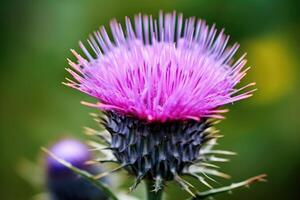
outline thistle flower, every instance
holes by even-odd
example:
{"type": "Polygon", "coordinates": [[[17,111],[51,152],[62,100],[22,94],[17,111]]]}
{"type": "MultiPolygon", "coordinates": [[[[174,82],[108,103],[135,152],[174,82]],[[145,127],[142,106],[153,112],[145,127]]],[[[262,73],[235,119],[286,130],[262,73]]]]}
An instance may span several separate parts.
{"type": "MultiPolygon", "coordinates": [[[[213,127],[217,119],[223,119],[222,113],[227,112],[221,106],[247,98],[252,95],[253,90],[246,90],[252,83],[240,88],[235,88],[244,76],[249,68],[243,69],[246,63],[245,54],[234,62],[233,57],[238,49],[238,43],[228,47],[229,36],[224,35],[224,30],[218,33],[214,26],[210,27],[203,21],[193,17],[184,20],[182,14],[166,13],[160,13],[158,21],[151,16],[138,14],[134,17],[134,27],[127,16],[124,29],[115,19],[109,23],[113,41],[103,26],[88,39],[89,46],[92,50],[93,54],[80,42],[80,46],[86,57],[81,56],[72,50],[77,59],[76,63],[68,60],[72,69],[67,69],[76,81],[68,80],[65,84],[98,99],[97,104],[82,102],[87,105],[98,108],[103,111],[104,116],[100,117],[101,122],[110,135],[89,130],[98,135],[104,140],[114,155],[107,160],[120,163],[120,167],[115,170],[123,168],[136,177],[136,181],[132,189],[143,179],[153,181],[154,191],[159,191],[166,181],[174,180],[179,183],[181,187],[193,195],[189,184],[180,176],[187,175],[195,177],[206,185],[211,187],[205,179],[208,174],[228,178],[226,174],[216,171],[210,161],[226,161],[212,154],[233,154],[226,151],[212,150],[218,137],[217,130],[213,127]]],[[[97,176],[101,178],[108,173],[97,176]]],[[[98,143],[92,143],[98,148],[98,143]]],[[[101,151],[106,153],[107,149],[101,151]]]]}
{"type": "MultiPolygon", "coordinates": [[[[90,183],[77,175],[65,166],[61,164],[56,160],[49,156],[46,159],[46,163],[47,185],[50,193],[53,200],[92,200],[107,199],[103,193],[90,183]]],[[[84,163],[91,159],[92,159],[91,154],[87,146],[76,140],[72,139],[65,139],[58,142],[52,146],[51,151],[56,155],[70,163],[74,166],[92,173],[100,173],[99,168],[94,166],[88,166],[84,163]]]]}

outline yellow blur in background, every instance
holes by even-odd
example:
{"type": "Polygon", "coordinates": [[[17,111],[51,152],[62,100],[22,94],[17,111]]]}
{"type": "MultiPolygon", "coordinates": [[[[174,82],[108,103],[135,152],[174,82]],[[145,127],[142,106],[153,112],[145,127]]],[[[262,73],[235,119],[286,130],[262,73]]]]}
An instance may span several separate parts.
{"type": "Polygon", "coordinates": [[[296,54],[291,47],[291,41],[286,38],[287,36],[282,33],[269,33],[249,40],[245,45],[244,49],[248,52],[248,58],[252,67],[251,78],[258,84],[257,86],[260,91],[257,97],[256,103],[260,103],[265,104],[277,102],[294,89],[297,70],[296,71],[297,63],[296,54]]]}

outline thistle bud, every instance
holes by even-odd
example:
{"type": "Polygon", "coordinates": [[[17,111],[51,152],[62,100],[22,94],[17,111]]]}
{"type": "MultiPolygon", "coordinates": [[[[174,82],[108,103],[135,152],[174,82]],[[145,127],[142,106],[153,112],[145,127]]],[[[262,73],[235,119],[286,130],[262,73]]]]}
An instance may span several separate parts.
{"type": "MultiPolygon", "coordinates": [[[[93,185],[86,180],[80,177],[74,173],[69,169],[50,156],[46,157],[46,164],[47,186],[51,196],[52,200],[94,200],[107,199],[101,191],[93,185]]],[[[60,141],[59,141],[52,146],[50,150],[58,157],[70,163],[74,166],[81,169],[85,170],[91,173],[99,173],[100,169],[95,166],[89,166],[84,163],[92,158],[91,154],[86,145],[85,145],[79,141],[72,139],[65,139],[60,141]]]]}

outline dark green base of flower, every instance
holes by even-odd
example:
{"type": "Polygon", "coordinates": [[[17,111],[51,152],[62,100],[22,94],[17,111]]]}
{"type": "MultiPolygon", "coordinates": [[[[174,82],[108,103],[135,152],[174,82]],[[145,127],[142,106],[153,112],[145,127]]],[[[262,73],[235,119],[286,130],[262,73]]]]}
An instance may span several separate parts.
{"type": "Polygon", "coordinates": [[[102,122],[111,135],[111,142],[110,147],[117,160],[131,173],[138,177],[143,177],[149,179],[161,178],[164,180],[172,180],[177,174],[181,174],[184,168],[188,167],[199,158],[199,153],[201,148],[206,142],[212,138],[209,131],[205,131],[212,125],[205,119],[198,121],[191,120],[185,121],[181,121],[161,123],[157,122],[153,123],[149,123],[138,120],[131,117],[120,115],[114,112],[106,112],[107,119],[102,122]]]}
{"type": "Polygon", "coordinates": [[[227,155],[235,154],[232,152],[212,149],[220,136],[217,131],[213,126],[217,121],[213,119],[203,119],[200,121],[191,120],[166,122],[162,123],[158,122],[154,122],[150,123],[127,116],[121,115],[115,112],[107,112],[101,117],[95,115],[97,121],[101,123],[107,131],[99,132],[91,129],[87,129],[87,135],[97,135],[107,144],[104,146],[96,142],[91,142],[91,145],[102,153],[106,157],[97,159],[90,163],[116,162],[120,165],[112,171],[97,175],[96,178],[101,178],[111,173],[122,169],[126,170],[135,177],[135,182],[130,189],[133,190],[143,179],[153,183],[153,191],[157,192],[162,189],[167,181],[174,181],[178,183],[180,187],[192,195],[195,193],[192,190],[193,186],[182,178],[186,175],[195,178],[210,188],[212,186],[205,180],[214,180],[209,176],[217,176],[229,179],[228,175],[218,171],[215,165],[210,162],[224,162],[229,160],[217,157],[216,154],[227,155]]]}

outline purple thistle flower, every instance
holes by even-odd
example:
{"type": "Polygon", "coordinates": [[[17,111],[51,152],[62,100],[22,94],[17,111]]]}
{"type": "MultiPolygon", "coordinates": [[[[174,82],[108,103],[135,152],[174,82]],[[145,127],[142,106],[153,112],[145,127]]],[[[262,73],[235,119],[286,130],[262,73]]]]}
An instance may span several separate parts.
{"type": "Polygon", "coordinates": [[[129,18],[126,18],[126,28],[122,28],[121,24],[114,20],[110,24],[111,31],[114,41],[110,39],[104,27],[103,27],[87,40],[96,57],[92,56],[81,42],[80,45],[87,58],[85,59],[72,50],[79,63],[69,61],[74,71],[68,69],[77,82],[69,81],[68,85],[96,98],[100,102],[96,104],[87,104],[105,110],[112,110],[122,114],[149,121],[158,121],[162,122],[176,120],[194,119],[198,120],[204,117],[222,118],[221,114],[227,110],[219,110],[220,106],[250,97],[253,91],[248,91],[238,94],[243,90],[255,84],[251,83],[239,89],[234,88],[245,75],[248,68],[244,69],[246,61],[243,56],[235,62],[231,61],[239,46],[235,44],[227,48],[229,37],[225,35],[223,29],[219,34],[213,25],[210,29],[204,21],[191,18],[184,20],[181,14],[177,16],[175,12],[171,14],[160,14],[159,20],[154,20],[152,16],[140,15],[135,16],[133,28],[129,18]]]}
{"type": "MultiPolygon", "coordinates": [[[[86,180],[80,177],[73,172],[65,166],[61,164],[56,160],[49,155],[46,159],[46,164],[47,186],[53,200],[92,200],[107,199],[103,193],[97,188],[86,180]]],[[[74,166],[81,169],[86,170],[91,173],[100,173],[100,169],[95,166],[91,166],[84,164],[92,158],[91,154],[87,146],[79,141],[72,139],[65,139],[56,143],[52,146],[50,150],[57,156],[62,159],[70,163],[74,166]]]]}
{"type": "MultiPolygon", "coordinates": [[[[70,139],[66,139],[58,142],[54,144],[51,148],[51,152],[58,156],[62,159],[70,163],[74,166],[79,168],[82,169],[86,168],[85,162],[91,159],[92,159],[91,154],[89,151],[87,146],[76,140],[70,139]]],[[[72,176],[75,174],[74,173],[63,165],[58,162],[53,158],[49,156],[46,161],[47,171],[48,176],[55,177],[60,178],[58,177],[72,176]]]]}
{"type": "MultiPolygon", "coordinates": [[[[87,59],[72,51],[78,60],[77,64],[69,60],[69,64],[74,69],[67,69],[76,81],[68,80],[65,84],[96,98],[98,103],[83,103],[89,106],[100,108],[106,117],[99,117],[103,125],[110,134],[89,129],[89,134],[94,134],[102,138],[109,147],[102,150],[96,142],[92,144],[105,155],[113,152],[113,158],[109,155],[103,160],[97,158],[97,162],[107,161],[118,162],[121,166],[112,171],[123,168],[136,177],[136,181],[132,189],[143,179],[154,181],[154,190],[159,192],[165,181],[175,180],[184,189],[193,195],[189,183],[182,179],[181,175],[188,175],[196,178],[203,183],[210,187],[205,178],[209,175],[229,178],[226,174],[217,171],[209,162],[218,161],[227,161],[212,155],[217,154],[233,154],[230,152],[212,149],[219,136],[213,127],[215,120],[221,118],[226,109],[219,109],[223,105],[250,97],[254,90],[242,91],[255,84],[251,83],[238,89],[234,88],[246,74],[249,68],[243,69],[246,63],[245,55],[233,63],[233,57],[238,49],[238,44],[227,47],[229,37],[225,35],[223,29],[219,34],[213,25],[210,29],[204,21],[191,18],[184,20],[182,14],[168,14],[160,13],[158,21],[150,16],[138,14],[134,19],[134,29],[128,17],[124,28],[115,20],[111,21],[110,26],[113,42],[103,26],[87,40],[95,55],[93,57],[82,43],[79,44],[87,59]]],[[[104,173],[96,177],[101,178],[109,173],[104,173]]]]}

